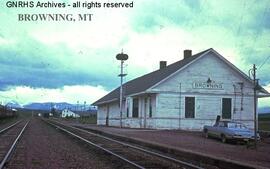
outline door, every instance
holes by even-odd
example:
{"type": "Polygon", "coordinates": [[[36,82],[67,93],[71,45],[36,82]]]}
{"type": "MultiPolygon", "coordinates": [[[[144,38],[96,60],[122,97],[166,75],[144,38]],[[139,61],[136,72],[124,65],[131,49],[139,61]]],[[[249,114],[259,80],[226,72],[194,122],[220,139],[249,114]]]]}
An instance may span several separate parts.
{"type": "Polygon", "coordinates": [[[232,107],[232,99],[230,98],[222,98],[222,119],[231,119],[232,107]]]}

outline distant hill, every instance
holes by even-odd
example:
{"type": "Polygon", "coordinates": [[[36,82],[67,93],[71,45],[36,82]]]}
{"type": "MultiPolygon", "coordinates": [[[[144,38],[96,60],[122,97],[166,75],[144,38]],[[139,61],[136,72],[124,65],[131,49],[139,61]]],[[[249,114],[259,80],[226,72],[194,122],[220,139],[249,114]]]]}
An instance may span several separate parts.
{"type": "Polygon", "coordinates": [[[261,114],[270,113],[270,107],[262,107],[258,108],[258,113],[261,114]]]}
{"type": "Polygon", "coordinates": [[[70,107],[74,106],[73,105],[68,103],[63,102],[61,103],[45,102],[47,103],[32,103],[25,105],[24,104],[24,108],[34,110],[51,110],[54,106],[54,108],[62,110],[63,109],[70,107]]]}
{"type": "Polygon", "coordinates": [[[48,102],[44,103],[33,103],[22,106],[27,109],[34,110],[48,110],[46,111],[53,109],[51,108],[55,108],[57,110],[69,109],[75,111],[82,111],[87,110],[85,111],[92,110],[96,110],[96,107],[91,106],[87,105],[77,104],[72,104],[64,102],[57,103],[51,102],[48,102]]]}
{"type": "Polygon", "coordinates": [[[17,109],[15,108],[22,108],[24,107],[15,101],[12,101],[6,104],[6,105],[9,109],[9,107],[17,109]]]}

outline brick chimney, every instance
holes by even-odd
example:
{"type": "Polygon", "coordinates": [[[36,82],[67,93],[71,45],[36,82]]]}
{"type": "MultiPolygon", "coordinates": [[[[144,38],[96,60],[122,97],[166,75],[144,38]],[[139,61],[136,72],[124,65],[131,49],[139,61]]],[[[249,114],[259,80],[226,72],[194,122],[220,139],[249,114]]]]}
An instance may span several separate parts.
{"type": "Polygon", "coordinates": [[[165,61],[160,61],[160,69],[162,69],[166,67],[167,66],[167,62],[165,61]]]}
{"type": "Polygon", "coordinates": [[[184,59],[188,58],[188,57],[192,56],[192,50],[184,50],[184,59]]]}

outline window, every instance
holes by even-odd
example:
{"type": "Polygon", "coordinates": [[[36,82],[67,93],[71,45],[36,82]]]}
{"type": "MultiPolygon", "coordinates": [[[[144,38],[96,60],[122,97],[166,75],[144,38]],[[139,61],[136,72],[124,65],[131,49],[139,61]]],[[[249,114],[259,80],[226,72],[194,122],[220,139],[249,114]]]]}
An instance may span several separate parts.
{"type": "Polygon", "coordinates": [[[228,128],[232,128],[245,129],[247,128],[244,124],[240,123],[235,123],[231,122],[229,123],[228,124],[228,128]]]}
{"type": "Polygon", "coordinates": [[[149,97],[149,117],[152,118],[152,104],[151,97],[149,97]]]}
{"type": "Polygon", "coordinates": [[[185,97],[185,118],[194,118],[195,116],[195,97],[185,97]]]}
{"type": "Polygon", "coordinates": [[[138,98],[134,98],[133,100],[133,104],[132,117],[134,118],[138,117],[138,116],[139,112],[138,114],[139,107],[139,103],[138,98]]]}
{"type": "Polygon", "coordinates": [[[222,98],[222,118],[225,119],[231,119],[232,105],[232,99],[230,98],[222,98]]]}
{"type": "Polygon", "coordinates": [[[219,127],[225,127],[226,126],[224,122],[219,122],[218,128],[219,127]]]}

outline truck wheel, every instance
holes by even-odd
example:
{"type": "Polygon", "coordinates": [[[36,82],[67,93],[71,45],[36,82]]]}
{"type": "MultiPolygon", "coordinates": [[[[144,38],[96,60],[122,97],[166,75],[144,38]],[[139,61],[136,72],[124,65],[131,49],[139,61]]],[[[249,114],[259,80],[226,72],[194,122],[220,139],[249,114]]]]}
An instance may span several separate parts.
{"type": "Polygon", "coordinates": [[[221,135],[221,140],[224,144],[225,142],[226,144],[227,140],[225,135],[221,135]]]}

